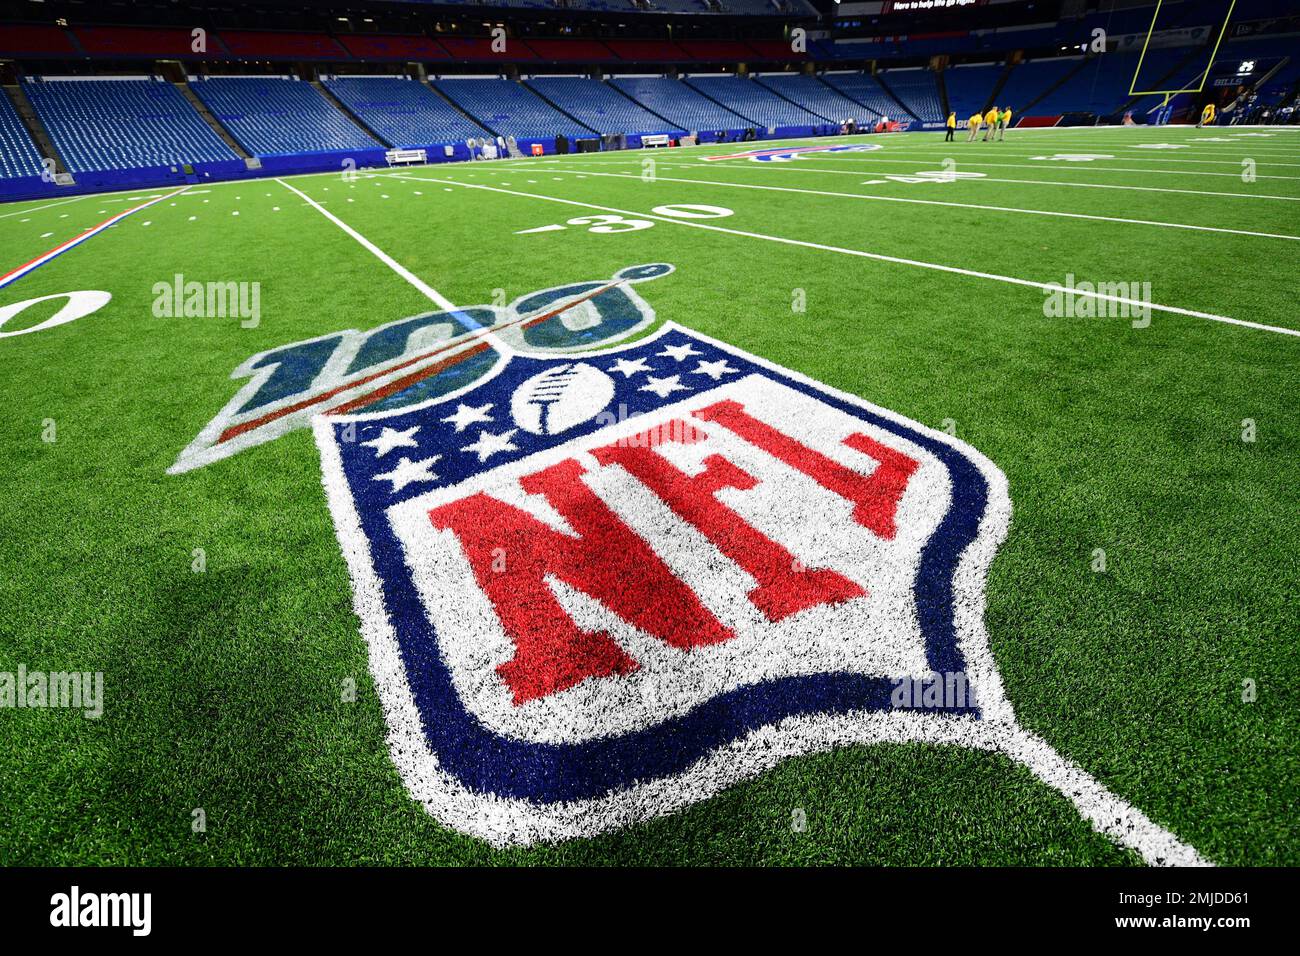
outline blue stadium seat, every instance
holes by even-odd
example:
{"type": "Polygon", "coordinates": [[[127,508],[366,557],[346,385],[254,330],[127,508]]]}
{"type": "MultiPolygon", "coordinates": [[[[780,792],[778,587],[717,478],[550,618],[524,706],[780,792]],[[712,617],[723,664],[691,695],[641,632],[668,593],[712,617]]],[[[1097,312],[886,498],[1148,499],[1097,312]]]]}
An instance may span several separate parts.
{"type": "Polygon", "coordinates": [[[534,77],[527,81],[528,86],[551,102],[589,127],[601,133],[655,134],[680,132],[684,130],[636,103],[608,84],[587,77],[559,76],[555,77],[534,77]]]}
{"type": "MultiPolygon", "coordinates": [[[[1021,114],[1036,115],[1053,115],[1040,104],[1029,106],[1036,100],[1080,65],[1083,57],[1058,57],[1022,62],[1013,68],[1003,88],[999,93],[997,105],[1010,107],[1013,112],[1013,124],[1021,114]]],[[[945,75],[951,101],[953,85],[946,79],[954,71],[948,71],[945,75]]]]}
{"type": "Polygon", "coordinates": [[[1071,112],[1089,112],[1108,116],[1132,98],[1128,95],[1138,62],[1138,53],[1109,52],[1103,55],[1094,57],[1062,86],[1051,93],[1029,110],[1032,115],[1055,115],[1071,112]]]}
{"type": "Polygon", "coordinates": [[[753,125],[765,128],[788,126],[823,126],[828,120],[779,97],[769,89],[748,79],[732,75],[702,75],[686,77],[685,82],[733,112],[750,120],[753,125]]]}
{"type": "Polygon", "coordinates": [[[571,139],[590,137],[594,131],[552,107],[520,83],[504,79],[484,79],[454,78],[431,81],[438,90],[497,135],[528,139],[548,138],[563,135],[571,139]]]}
{"type": "Polygon", "coordinates": [[[926,68],[889,69],[882,74],[884,83],[911,112],[924,123],[940,123],[944,120],[938,95],[934,72],[926,68]]]}
{"type": "MultiPolygon", "coordinates": [[[[964,121],[977,111],[982,113],[999,77],[1005,68],[1002,64],[992,63],[952,66],[945,70],[943,76],[950,109],[955,112],[958,121],[964,121]]],[[[999,96],[999,107],[1003,98],[999,96]]]]}
{"type": "Polygon", "coordinates": [[[238,158],[173,85],[157,79],[27,80],[22,87],[70,171],[98,171],[230,160],[238,158]]]}
{"type": "Polygon", "coordinates": [[[42,171],[41,156],[7,95],[0,91],[0,178],[13,178],[40,175],[42,171]]]}
{"type": "Polygon", "coordinates": [[[378,148],[379,144],[336,108],[312,84],[282,77],[211,77],[193,82],[192,88],[217,119],[250,154],[261,156],[378,148]]]}
{"type": "Polygon", "coordinates": [[[817,78],[804,74],[768,74],[755,77],[756,81],[783,97],[830,122],[838,123],[851,118],[860,125],[874,123],[879,117],[874,112],[846,97],[817,78]]]}
{"type": "Polygon", "coordinates": [[[325,87],[346,106],[389,146],[407,148],[464,142],[468,138],[487,135],[485,129],[465,116],[423,83],[399,77],[334,77],[323,80],[325,87]]]}
{"type": "Polygon", "coordinates": [[[693,132],[743,129],[753,123],[724,108],[681,81],[663,76],[612,77],[610,83],[654,113],[662,116],[684,131],[693,132]]]}
{"type": "Polygon", "coordinates": [[[836,71],[827,71],[822,77],[824,81],[849,98],[864,105],[879,116],[885,116],[895,121],[906,118],[899,104],[883,90],[873,78],[859,71],[840,72],[836,71]]]}

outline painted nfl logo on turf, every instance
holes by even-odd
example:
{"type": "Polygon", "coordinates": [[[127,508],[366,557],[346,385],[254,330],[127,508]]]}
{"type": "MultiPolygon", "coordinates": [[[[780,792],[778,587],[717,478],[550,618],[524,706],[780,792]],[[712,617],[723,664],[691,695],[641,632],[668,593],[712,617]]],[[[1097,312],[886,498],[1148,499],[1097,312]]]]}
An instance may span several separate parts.
{"type": "MultiPolygon", "coordinates": [[[[406,411],[317,419],[326,484],[390,726],[390,748],[410,790],[441,822],[499,845],[589,835],[678,810],[798,753],[915,733],[918,718],[965,726],[981,722],[981,679],[991,668],[982,627],[983,576],[1010,519],[1004,477],[990,462],[957,440],[670,322],[648,339],[607,351],[558,355],[512,352],[471,389],[406,411]],[[934,675],[959,675],[933,695],[934,675]]],[[[993,672],[989,697],[1002,698],[993,672]]]]}

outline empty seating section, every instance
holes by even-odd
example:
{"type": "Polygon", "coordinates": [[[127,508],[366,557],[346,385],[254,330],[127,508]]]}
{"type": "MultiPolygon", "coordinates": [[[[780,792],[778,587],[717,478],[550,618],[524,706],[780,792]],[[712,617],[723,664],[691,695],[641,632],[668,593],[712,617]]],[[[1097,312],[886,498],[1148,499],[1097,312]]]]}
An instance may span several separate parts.
{"type": "Polygon", "coordinates": [[[0,90],[0,178],[12,178],[39,175],[42,170],[41,157],[35,145],[31,140],[16,110],[5,93],[0,90]]]}
{"type": "Polygon", "coordinates": [[[1128,92],[1134,76],[1138,55],[1113,52],[1090,59],[1079,72],[1070,77],[1068,81],[1031,108],[1029,112],[1036,115],[1055,115],[1071,112],[1089,112],[1105,115],[1112,113],[1130,99],[1128,92]]]}
{"type": "Polygon", "coordinates": [[[934,73],[925,67],[914,69],[892,69],[883,74],[884,83],[894,94],[917,118],[926,123],[938,123],[943,121],[944,117],[941,110],[934,73]]]}
{"type": "Polygon", "coordinates": [[[877,120],[876,115],[814,77],[802,74],[770,74],[756,77],[757,81],[782,96],[835,124],[852,118],[860,125],[877,120]]]}
{"type": "Polygon", "coordinates": [[[733,40],[681,40],[676,43],[690,58],[699,61],[725,63],[746,61],[754,55],[753,51],[742,42],[733,40]]]}
{"type": "Polygon", "coordinates": [[[519,83],[503,79],[484,79],[454,78],[432,81],[438,90],[496,134],[524,139],[542,139],[563,135],[570,138],[591,136],[593,131],[555,109],[519,83]]]}
{"type": "Polygon", "coordinates": [[[769,128],[788,126],[810,126],[823,125],[827,120],[783,99],[765,87],[750,80],[729,75],[718,76],[699,76],[686,78],[686,82],[732,111],[752,121],[753,125],[769,128]]]}
{"type": "Polygon", "coordinates": [[[347,58],[345,52],[334,39],[324,34],[310,34],[245,31],[221,31],[220,38],[230,52],[239,57],[262,59],[284,59],[289,58],[338,60],[347,58]]]}
{"type": "Polygon", "coordinates": [[[418,62],[450,59],[451,55],[434,40],[421,36],[383,35],[343,36],[339,40],[353,58],[375,60],[394,60],[418,62]]]}
{"type": "Polygon", "coordinates": [[[422,83],[407,79],[386,77],[336,77],[324,80],[326,88],[389,146],[401,148],[417,148],[431,145],[464,142],[467,138],[483,136],[487,131],[471,121],[422,83]]]}
{"type": "MultiPolygon", "coordinates": [[[[943,77],[950,109],[955,112],[958,120],[963,121],[977,111],[983,111],[1004,69],[1002,64],[978,64],[978,65],[950,67],[944,71],[943,77]]],[[[999,96],[999,107],[1003,102],[1003,98],[999,96]]]]}
{"type": "Polygon", "coordinates": [[[691,58],[673,43],[667,41],[634,39],[608,39],[605,44],[617,58],[627,62],[662,63],[686,61],[691,58]]]}
{"type": "Polygon", "coordinates": [[[596,64],[612,59],[612,55],[608,48],[598,41],[581,39],[529,39],[526,44],[541,60],[549,62],[576,62],[596,64]]]}
{"type": "Polygon", "coordinates": [[[605,83],[586,77],[536,77],[529,80],[527,85],[585,125],[601,133],[662,133],[680,131],[673,124],[654,114],[605,83]]]}
{"type": "Polygon", "coordinates": [[[110,170],[229,160],[237,158],[172,84],[150,79],[25,81],[23,88],[66,165],[73,171],[110,170]]]}
{"type": "Polygon", "coordinates": [[[85,52],[93,56],[169,56],[190,58],[221,53],[214,40],[204,54],[193,50],[193,39],[189,29],[134,28],[118,27],[79,27],[74,31],[78,41],[85,52]]]}
{"type": "Polygon", "coordinates": [[[796,53],[789,42],[782,40],[750,40],[746,43],[754,52],[757,59],[767,62],[803,61],[808,58],[806,53],[796,53]]]}
{"type": "Polygon", "coordinates": [[[680,129],[692,132],[742,129],[753,123],[719,105],[683,82],[663,76],[650,77],[614,77],[609,82],[650,110],[675,124],[680,129]]]}
{"type": "Polygon", "coordinates": [[[864,105],[878,115],[897,121],[902,113],[901,107],[869,76],[859,72],[844,73],[836,72],[827,72],[821,76],[824,81],[849,98],[864,105]]]}
{"type": "MultiPolygon", "coordinates": [[[[1013,112],[1013,124],[1020,115],[1052,115],[1049,110],[1042,108],[1042,104],[1030,105],[1082,63],[1082,57],[1066,57],[1023,62],[1013,67],[1003,88],[999,93],[997,105],[1010,107],[1013,112]]],[[[945,74],[950,100],[953,95],[952,81],[948,78],[956,71],[949,70],[945,74]]]]}
{"type": "MultiPolygon", "coordinates": [[[[1132,79],[1132,88],[1140,93],[1147,91],[1180,91],[1186,89],[1197,89],[1210,64],[1211,48],[1182,48],[1149,50],[1132,79]]],[[[1143,96],[1129,107],[1138,119],[1150,111],[1162,106],[1166,97],[1162,93],[1143,96]]],[[[1112,109],[1117,108],[1122,104],[1116,103],[1112,109]]]]}
{"type": "Polygon", "coordinates": [[[212,77],[191,83],[191,87],[216,118],[249,153],[256,155],[275,155],[377,148],[378,144],[326,100],[322,94],[308,83],[279,77],[212,77]]]}
{"type": "Polygon", "coordinates": [[[0,32],[0,53],[15,55],[75,55],[77,51],[66,31],[54,26],[15,24],[6,24],[0,32]]]}
{"type": "Polygon", "coordinates": [[[454,60],[471,61],[512,62],[538,59],[536,55],[521,39],[507,39],[504,49],[493,50],[493,40],[488,37],[442,37],[439,42],[451,55],[454,60]]]}

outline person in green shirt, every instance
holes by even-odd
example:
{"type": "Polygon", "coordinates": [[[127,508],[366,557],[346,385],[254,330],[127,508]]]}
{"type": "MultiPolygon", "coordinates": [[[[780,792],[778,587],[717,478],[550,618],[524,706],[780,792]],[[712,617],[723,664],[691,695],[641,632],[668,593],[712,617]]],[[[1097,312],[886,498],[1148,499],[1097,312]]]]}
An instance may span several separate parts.
{"type": "Polygon", "coordinates": [[[1012,116],[1012,112],[1008,106],[1001,113],[998,120],[998,140],[1004,140],[1005,136],[1005,129],[1009,126],[1012,116]]]}

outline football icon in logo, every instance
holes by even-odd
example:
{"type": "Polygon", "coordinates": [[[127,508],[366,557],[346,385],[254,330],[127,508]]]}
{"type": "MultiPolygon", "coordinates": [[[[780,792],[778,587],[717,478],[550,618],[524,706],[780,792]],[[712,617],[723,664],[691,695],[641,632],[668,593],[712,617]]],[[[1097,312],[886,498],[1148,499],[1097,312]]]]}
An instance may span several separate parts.
{"type": "Polygon", "coordinates": [[[554,366],[525,381],[514,393],[511,402],[511,412],[516,423],[527,432],[537,435],[552,435],[564,432],[597,416],[614,397],[615,389],[613,380],[601,370],[587,363],[574,363],[554,366]]]}

